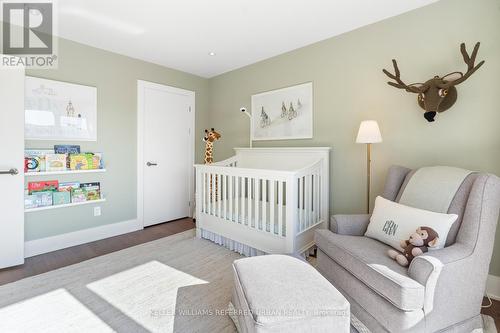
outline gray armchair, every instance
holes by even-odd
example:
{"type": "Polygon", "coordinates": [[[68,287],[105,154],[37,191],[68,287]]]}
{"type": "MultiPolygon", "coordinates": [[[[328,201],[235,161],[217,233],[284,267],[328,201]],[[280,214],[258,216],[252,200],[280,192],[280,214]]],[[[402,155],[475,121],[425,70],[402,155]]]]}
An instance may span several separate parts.
{"type": "MultiPolygon", "coordinates": [[[[469,332],[482,326],[480,310],[491,258],[500,205],[500,179],[492,174],[472,173],[463,182],[452,201],[448,212],[459,216],[448,235],[445,248],[429,252],[414,259],[408,267],[403,267],[387,256],[388,246],[376,240],[364,237],[370,215],[334,215],[331,219],[330,230],[316,230],[315,238],[318,248],[317,269],[351,302],[351,312],[373,332],[469,332]]],[[[404,167],[390,167],[382,197],[398,202],[402,192],[414,172],[404,167]]]]}

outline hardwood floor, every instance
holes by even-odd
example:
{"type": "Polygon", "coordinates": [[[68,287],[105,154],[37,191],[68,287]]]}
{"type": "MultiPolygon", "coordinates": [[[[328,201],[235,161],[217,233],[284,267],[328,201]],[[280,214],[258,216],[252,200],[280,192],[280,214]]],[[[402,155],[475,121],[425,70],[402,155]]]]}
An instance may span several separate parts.
{"type": "MultiPolygon", "coordinates": [[[[500,301],[494,300],[492,300],[492,304],[491,307],[487,308],[483,308],[481,312],[494,318],[497,329],[498,331],[500,328],[500,301]]],[[[489,301],[485,298],[483,301],[483,305],[485,305],[489,304],[489,301]]]]}
{"type": "Polygon", "coordinates": [[[36,275],[70,265],[113,252],[168,236],[187,230],[194,228],[195,225],[191,218],[186,218],[148,227],[142,230],[97,241],[68,248],[36,256],[32,257],[26,259],[24,264],[19,266],[0,270],[0,285],[16,281],[27,277],[36,275]]]}
{"type": "MultiPolygon", "coordinates": [[[[191,218],[186,218],[149,227],[142,230],[77,246],[27,258],[24,265],[0,270],[0,285],[16,281],[27,277],[36,275],[70,265],[99,256],[165,237],[194,228],[195,225],[191,218]]],[[[491,307],[482,309],[482,313],[492,316],[495,320],[497,328],[500,328],[500,301],[494,301],[491,307]]],[[[486,298],[482,304],[488,304],[486,298]]]]}

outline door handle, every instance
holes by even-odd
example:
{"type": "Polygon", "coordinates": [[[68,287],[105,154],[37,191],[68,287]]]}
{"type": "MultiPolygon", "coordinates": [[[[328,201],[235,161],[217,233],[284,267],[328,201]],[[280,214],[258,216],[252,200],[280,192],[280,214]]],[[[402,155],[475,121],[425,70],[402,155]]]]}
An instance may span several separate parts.
{"type": "Polygon", "coordinates": [[[148,167],[153,166],[157,166],[157,163],[147,162],[146,164],[148,167]]]}
{"type": "Polygon", "coordinates": [[[13,175],[17,175],[19,173],[18,169],[14,168],[13,168],[9,170],[6,170],[0,171],[0,175],[8,175],[6,174],[13,175]]]}

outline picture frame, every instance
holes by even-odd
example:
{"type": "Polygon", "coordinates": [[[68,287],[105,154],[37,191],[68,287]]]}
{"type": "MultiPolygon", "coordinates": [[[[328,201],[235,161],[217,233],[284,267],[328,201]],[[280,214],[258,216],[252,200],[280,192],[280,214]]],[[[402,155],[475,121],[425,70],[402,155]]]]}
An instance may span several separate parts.
{"type": "Polygon", "coordinates": [[[34,77],[27,76],[25,82],[25,140],[85,141],[97,141],[97,88],[89,86],[34,77]]]}
{"type": "Polygon", "coordinates": [[[313,82],[305,83],[252,95],[251,98],[252,111],[251,128],[251,141],[277,140],[306,139],[313,139],[313,82]]]}

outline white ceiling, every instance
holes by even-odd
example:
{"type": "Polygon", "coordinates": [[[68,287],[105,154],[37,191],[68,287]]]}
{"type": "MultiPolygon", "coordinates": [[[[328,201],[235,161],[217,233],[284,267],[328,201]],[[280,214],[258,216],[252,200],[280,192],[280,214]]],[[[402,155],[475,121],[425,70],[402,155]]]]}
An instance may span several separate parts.
{"type": "Polygon", "coordinates": [[[434,0],[209,0],[59,0],[58,5],[59,35],[71,40],[205,77],[211,77],[361,27],[437,1],[434,0]],[[209,56],[209,52],[216,52],[216,56],[209,56]]]}

